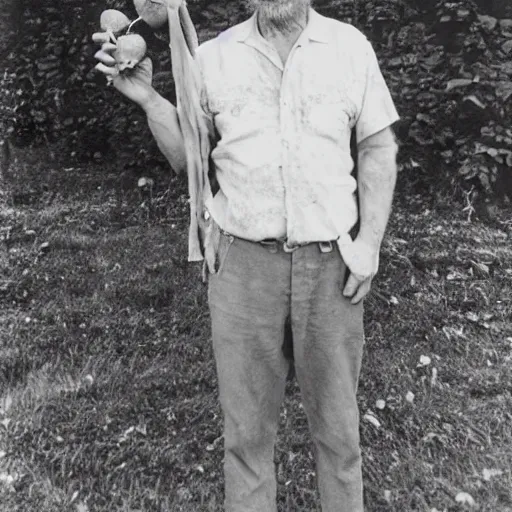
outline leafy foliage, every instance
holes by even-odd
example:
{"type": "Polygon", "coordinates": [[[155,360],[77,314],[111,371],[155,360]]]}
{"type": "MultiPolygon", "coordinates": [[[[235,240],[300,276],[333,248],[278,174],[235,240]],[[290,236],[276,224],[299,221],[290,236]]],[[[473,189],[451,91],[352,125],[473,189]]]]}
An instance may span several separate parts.
{"type": "MultiPolygon", "coordinates": [[[[500,20],[481,14],[471,0],[452,2],[399,2],[388,0],[361,2],[334,0],[319,0],[314,4],[321,13],[353,24],[365,32],[374,44],[388,83],[402,117],[396,129],[402,148],[401,159],[403,169],[437,186],[442,182],[449,186],[475,186],[484,192],[512,195],[511,139],[507,121],[511,116],[512,78],[512,20],[500,20]]],[[[142,112],[105,85],[104,78],[93,71],[96,47],[91,40],[92,33],[99,29],[99,15],[104,8],[118,8],[134,20],[137,16],[131,0],[97,0],[87,3],[71,0],[56,6],[53,0],[43,0],[35,6],[26,1],[20,2],[19,26],[23,28],[19,42],[6,58],[7,70],[0,84],[8,99],[0,113],[0,130],[10,136],[19,146],[49,142],[61,146],[59,156],[64,160],[115,160],[121,168],[138,169],[150,167],[157,169],[168,166],[153,141],[142,112]]],[[[237,2],[208,2],[204,0],[191,0],[188,5],[202,41],[210,39],[229,26],[246,18],[249,12],[237,2]]],[[[174,93],[165,27],[155,32],[142,24],[135,26],[148,42],[150,55],[155,62],[155,83],[158,90],[173,101],[174,93]]]]}

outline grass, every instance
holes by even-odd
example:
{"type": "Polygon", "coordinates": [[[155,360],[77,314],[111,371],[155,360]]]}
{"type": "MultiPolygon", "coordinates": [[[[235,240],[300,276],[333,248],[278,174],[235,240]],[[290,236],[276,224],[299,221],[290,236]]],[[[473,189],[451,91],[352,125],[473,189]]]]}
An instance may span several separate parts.
{"type": "MultiPolygon", "coordinates": [[[[158,177],[153,204],[137,190],[136,179],[99,167],[58,169],[38,153],[25,155],[8,179],[10,189],[0,210],[2,243],[0,277],[0,512],[213,511],[222,510],[222,428],[210,336],[205,284],[201,283],[199,265],[186,263],[187,209],[184,184],[171,177],[158,177]]],[[[394,215],[382,252],[382,266],[366,309],[367,343],[359,396],[367,510],[371,512],[478,510],[484,512],[512,512],[512,257],[510,212],[502,212],[491,226],[474,218],[469,223],[463,207],[444,198],[425,207],[424,197],[408,195],[405,187],[398,194],[394,215]],[[460,491],[472,495],[475,507],[455,502],[460,491]],[[378,420],[380,427],[367,419],[369,414],[378,420]],[[385,401],[384,409],[377,408],[377,400],[385,401]]],[[[297,384],[288,383],[275,458],[279,485],[280,511],[319,511],[312,446],[297,384]]]]}

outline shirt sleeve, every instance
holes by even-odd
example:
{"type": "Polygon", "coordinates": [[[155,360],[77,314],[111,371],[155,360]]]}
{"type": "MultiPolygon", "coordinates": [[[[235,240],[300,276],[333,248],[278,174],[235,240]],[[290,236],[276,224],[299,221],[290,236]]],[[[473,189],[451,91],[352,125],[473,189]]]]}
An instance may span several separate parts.
{"type": "Polygon", "coordinates": [[[367,64],[366,69],[366,77],[365,88],[361,108],[355,126],[357,143],[361,142],[372,135],[379,132],[395,123],[399,118],[397,111],[387,85],[380,69],[375,51],[369,41],[366,41],[367,47],[366,60],[367,64]]]}

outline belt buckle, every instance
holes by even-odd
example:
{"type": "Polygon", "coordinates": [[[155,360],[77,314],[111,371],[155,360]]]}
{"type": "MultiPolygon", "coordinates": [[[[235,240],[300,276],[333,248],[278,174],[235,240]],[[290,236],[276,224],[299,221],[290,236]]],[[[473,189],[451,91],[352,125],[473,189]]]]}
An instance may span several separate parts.
{"type": "Polygon", "coordinates": [[[273,240],[263,240],[259,242],[259,244],[266,248],[272,253],[276,253],[278,252],[278,248],[277,241],[273,240]]]}
{"type": "Polygon", "coordinates": [[[299,245],[290,246],[287,241],[284,241],[283,244],[283,249],[285,253],[291,253],[298,249],[301,246],[299,245]]]}
{"type": "Polygon", "coordinates": [[[321,252],[325,254],[333,251],[333,243],[330,241],[321,241],[323,242],[319,242],[319,247],[321,252]]]}

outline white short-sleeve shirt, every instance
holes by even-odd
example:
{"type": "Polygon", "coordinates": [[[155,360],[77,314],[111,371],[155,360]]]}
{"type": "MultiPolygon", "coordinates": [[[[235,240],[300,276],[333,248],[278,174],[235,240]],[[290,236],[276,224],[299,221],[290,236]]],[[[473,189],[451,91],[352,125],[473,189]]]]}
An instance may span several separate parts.
{"type": "Polygon", "coordinates": [[[268,238],[286,238],[290,244],[336,239],[347,234],[357,221],[356,181],[351,174],[354,166],[350,151],[350,139],[353,128],[359,142],[393,124],[399,117],[379,67],[375,53],[367,38],[353,26],[322,16],[311,8],[307,26],[292,49],[285,66],[274,48],[259,33],[256,15],[224,32],[216,38],[201,45],[197,55],[204,81],[203,108],[212,120],[218,135],[218,141],[211,154],[220,190],[206,206],[220,227],[236,236],[256,241],[268,238]]]}

